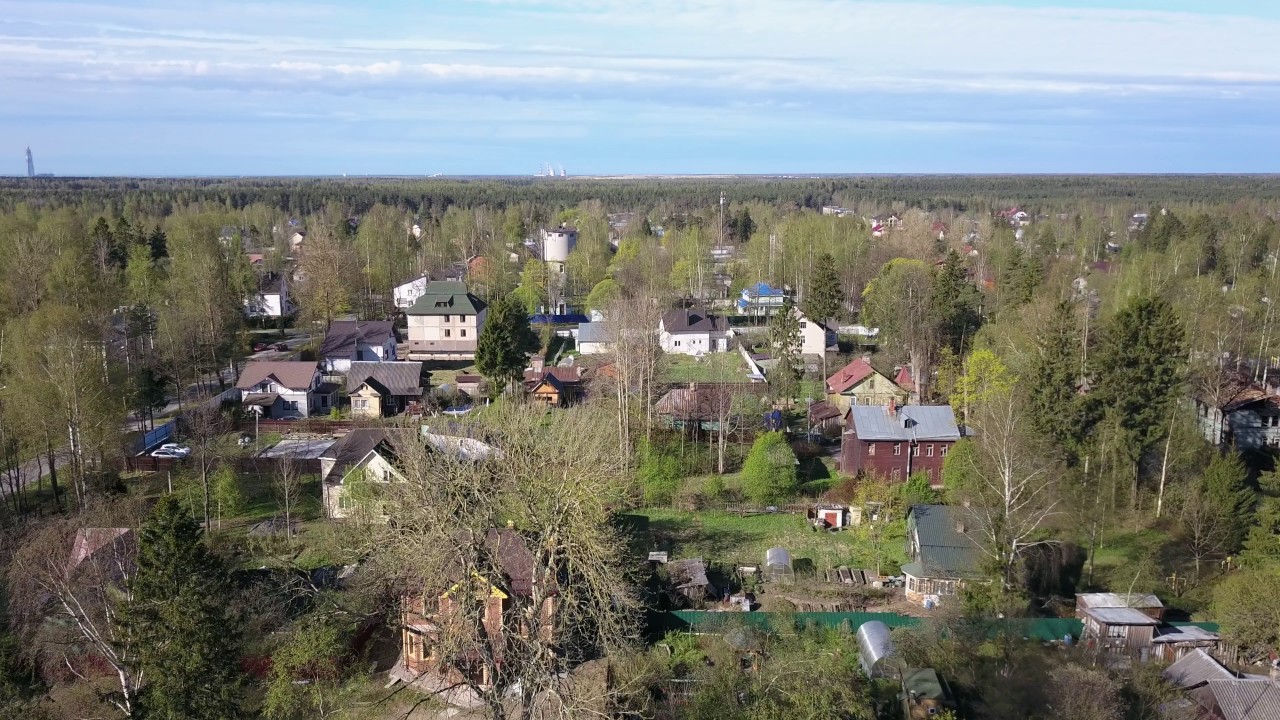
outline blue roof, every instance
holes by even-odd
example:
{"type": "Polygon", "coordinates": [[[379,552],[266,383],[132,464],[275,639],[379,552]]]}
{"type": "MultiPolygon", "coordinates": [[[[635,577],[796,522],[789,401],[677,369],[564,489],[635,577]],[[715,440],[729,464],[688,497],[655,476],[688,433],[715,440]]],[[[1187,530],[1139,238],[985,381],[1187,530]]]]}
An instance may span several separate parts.
{"type": "Polygon", "coordinates": [[[578,324],[591,322],[586,315],[579,313],[573,313],[560,315],[555,313],[555,315],[539,313],[530,316],[530,324],[578,324]]]}
{"type": "Polygon", "coordinates": [[[784,290],[775,288],[764,282],[761,282],[744,289],[744,294],[760,297],[781,297],[785,295],[784,290]]]}

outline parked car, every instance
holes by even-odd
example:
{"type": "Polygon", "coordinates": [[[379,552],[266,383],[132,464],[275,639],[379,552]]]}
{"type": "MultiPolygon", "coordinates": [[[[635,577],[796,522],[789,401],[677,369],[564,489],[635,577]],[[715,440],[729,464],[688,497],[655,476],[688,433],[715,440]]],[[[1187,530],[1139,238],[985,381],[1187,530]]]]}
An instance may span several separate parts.
{"type": "Polygon", "coordinates": [[[252,348],[254,352],[261,352],[269,349],[272,346],[268,343],[263,342],[259,342],[253,344],[252,348]]]}
{"type": "Polygon", "coordinates": [[[274,350],[282,352],[288,352],[290,349],[287,343],[281,342],[273,344],[274,350]]]}
{"type": "Polygon", "coordinates": [[[185,456],[179,454],[171,450],[157,449],[150,454],[152,458],[163,459],[181,459],[185,456]]]}
{"type": "Polygon", "coordinates": [[[185,457],[190,455],[191,451],[190,447],[174,443],[166,443],[161,445],[158,449],[172,452],[176,454],[180,457],[185,457]]]}

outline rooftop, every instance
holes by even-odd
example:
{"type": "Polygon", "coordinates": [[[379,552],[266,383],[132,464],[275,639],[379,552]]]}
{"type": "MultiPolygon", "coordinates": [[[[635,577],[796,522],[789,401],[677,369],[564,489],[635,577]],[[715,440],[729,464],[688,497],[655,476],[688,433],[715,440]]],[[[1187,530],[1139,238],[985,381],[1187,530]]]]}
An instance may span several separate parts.
{"type": "Polygon", "coordinates": [[[722,332],[728,328],[723,318],[708,313],[702,308],[673,309],[662,316],[662,327],[669,333],[687,333],[722,332]]]}
{"type": "Polygon", "coordinates": [[[383,345],[387,340],[396,341],[396,336],[392,321],[334,321],[330,325],[319,350],[319,355],[324,358],[333,359],[355,359],[359,344],[375,346],[383,345]]]}
{"type": "Polygon", "coordinates": [[[860,440],[883,440],[900,441],[945,440],[958,441],[961,435],[950,405],[906,405],[891,411],[890,407],[875,405],[871,406],[853,405],[849,409],[850,418],[849,427],[860,440]]]}
{"type": "Polygon", "coordinates": [[[1165,669],[1162,675],[1165,679],[1180,689],[1188,689],[1206,684],[1209,680],[1218,679],[1235,679],[1234,675],[1204,650],[1197,648],[1188,653],[1165,669]]]}
{"type": "Polygon", "coordinates": [[[981,551],[977,543],[968,533],[978,529],[978,517],[969,509],[957,506],[937,505],[913,505],[908,512],[908,531],[913,532],[919,548],[919,556],[917,562],[902,566],[904,571],[917,577],[959,577],[972,574],[977,570],[981,560],[981,551]]]}
{"type": "Polygon", "coordinates": [[[300,391],[309,389],[318,367],[315,362],[301,361],[276,361],[250,360],[244,367],[236,387],[243,390],[251,388],[270,378],[274,378],[278,384],[290,389],[300,391]]]}
{"type": "Polygon", "coordinates": [[[1164,607],[1161,601],[1153,594],[1130,593],[1078,593],[1076,597],[1078,606],[1082,608],[1137,608],[1144,609],[1164,607]]]}
{"type": "Polygon", "coordinates": [[[413,305],[405,311],[407,315],[450,315],[455,314],[476,315],[488,306],[481,300],[468,292],[465,283],[457,281],[431,281],[426,284],[423,295],[413,305]]]}
{"type": "Polygon", "coordinates": [[[368,380],[372,380],[380,385],[392,395],[401,396],[418,396],[422,394],[421,374],[422,362],[393,361],[391,362],[353,362],[346,374],[346,392],[353,392],[368,380]]]}
{"type": "Polygon", "coordinates": [[[1085,615],[1101,623],[1111,625],[1147,625],[1154,626],[1159,624],[1158,620],[1152,618],[1136,609],[1125,607],[1105,607],[1103,608],[1092,608],[1085,611],[1085,615]]]}

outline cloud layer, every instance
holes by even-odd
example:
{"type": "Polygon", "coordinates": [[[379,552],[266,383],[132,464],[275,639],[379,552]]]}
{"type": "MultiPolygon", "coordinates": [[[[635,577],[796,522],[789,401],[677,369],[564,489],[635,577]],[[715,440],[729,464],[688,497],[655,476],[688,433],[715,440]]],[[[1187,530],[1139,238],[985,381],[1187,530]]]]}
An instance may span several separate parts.
{"type": "Polygon", "coordinates": [[[59,173],[197,174],[390,173],[525,173],[544,161],[561,162],[577,172],[1280,171],[1275,114],[1280,108],[1280,17],[1266,8],[1236,15],[1191,2],[1164,3],[1177,11],[1152,11],[1140,0],[1095,9],[1068,9],[1037,4],[883,3],[848,0],[564,0],[316,5],[296,3],[0,2],[0,119],[0,134],[36,148],[43,169],[59,173]]]}

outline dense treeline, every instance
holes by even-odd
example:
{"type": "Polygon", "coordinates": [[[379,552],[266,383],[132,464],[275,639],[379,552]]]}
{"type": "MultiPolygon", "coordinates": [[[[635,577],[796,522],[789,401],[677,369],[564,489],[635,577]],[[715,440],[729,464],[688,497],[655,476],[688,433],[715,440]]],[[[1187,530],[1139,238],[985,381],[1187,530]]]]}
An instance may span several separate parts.
{"type": "Polygon", "coordinates": [[[759,202],[814,210],[825,204],[878,204],[885,207],[967,211],[1028,204],[1044,211],[1073,209],[1084,203],[1123,204],[1136,211],[1158,203],[1229,203],[1239,199],[1270,200],[1280,199],[1280,184],[1275,176],[1185,176],[1181,175],[1127,176],[986,176],[905,175],[899,176],[818,176],[805,178],[753,177],[648,179],[524,178],[135,178],[0,178],[0,209],[10,210],[22,202],[57,206],[90,204],[111,215],[135,209],[148,215],[164,215],[195,202],[239,211],[257,202],[287,213],[306,215],[320,211],[326,204],[337,204],[361,213],[377,203],[399,207],[425,217],[439,217],[449,206],[503,208],[525,202],[555,209],[572,206],[586,198],[599,199],[612,211],[664,204],[679,212],[716,204],[722,192],[731,203],[759,202]]]}

